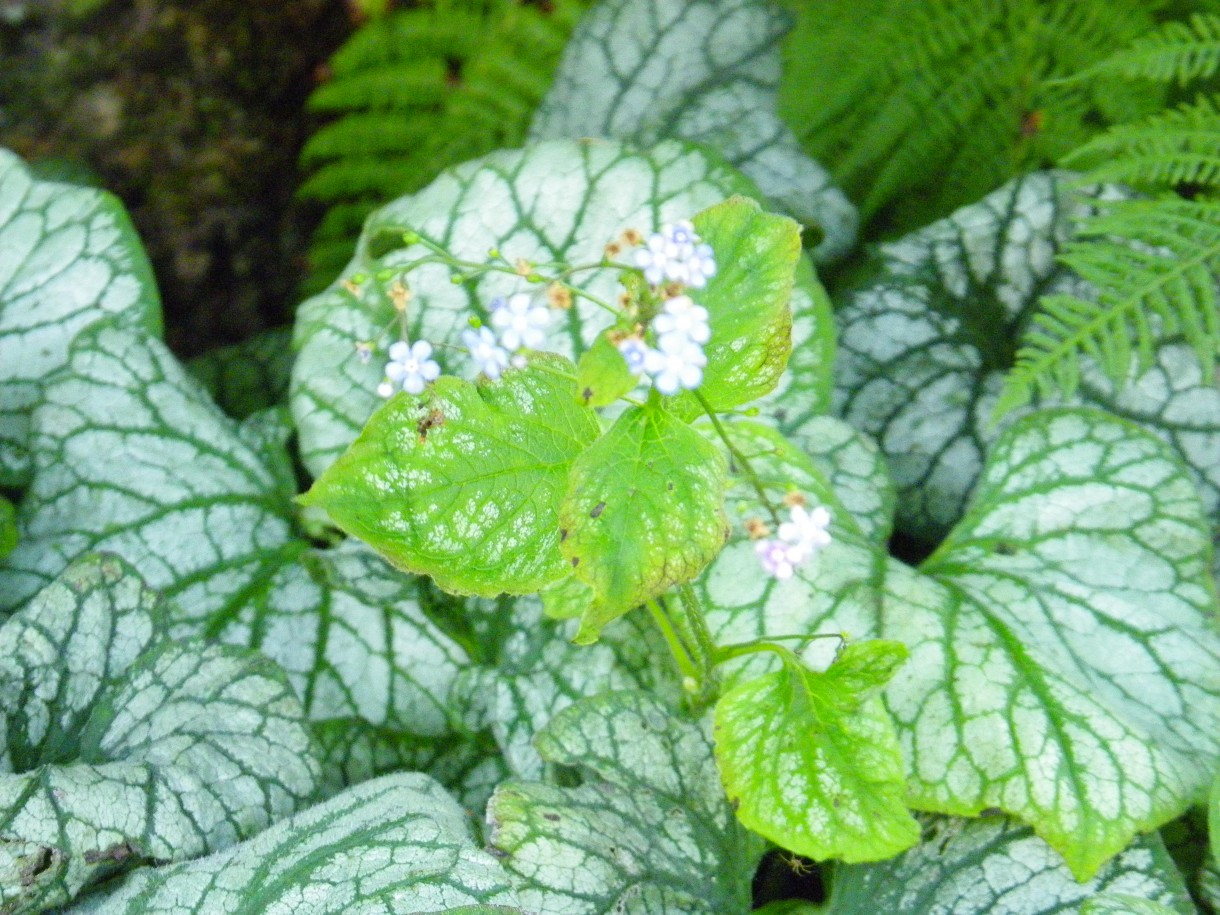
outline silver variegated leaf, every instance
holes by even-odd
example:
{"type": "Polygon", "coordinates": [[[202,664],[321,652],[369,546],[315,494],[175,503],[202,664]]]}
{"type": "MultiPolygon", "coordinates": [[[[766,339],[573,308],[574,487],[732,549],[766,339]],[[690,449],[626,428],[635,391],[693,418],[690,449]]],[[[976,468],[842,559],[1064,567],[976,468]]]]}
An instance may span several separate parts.
{"type": "MultiPolygon", "coordinates": [[[[749,540],[731,542],[709,569],[701,588],[717,643],[738,643],[761,637],[844,632],[855,638],[889,638],[906,643],[912,655],[884,693],[908,758],[908,798],[918,808],[969,815],[994,806],[1022,818],[1059,851],[1077,876],[1088,877],[1139,834],[1175,817],[1205,791],[1220,751],[1220,642],[1213,623],[1216,606],[1209,527],[1193,484],[1168,446],[1130,424],[1091,410],[1050,410],[1017,421],[996,443],[969,514],[919,572],[889,558],[831,503],[833,543],[788,582],[763,577],[749,540]]],[[[728,683],[767,667],[757,659],[728,672],[728,683]]],[[[793,470],[809,478],[817,473],[808,461],[793,470]]],[[[816,664],[828,643],[810,649],[816,664]]]]}
{"type": "Polygon", "coordinates": [[[124,325],[159,333],[161,321],[160,304],[150,266],[120,201],[100,190],[36,179],[15,155],[0,148],[0,485],[23,485],[30,472],[29,412],[41,397],[46,378],[65,363],[70,342],[89,323],[110,316],[124,325]]]}
{"type": "Polygon", "coordinates": [[[956,915],[1045,915],[1076,911],[1098,915],[1153,915],[1157,913],[1194,914],[1184,883],[1158,836],[1141,837],[1090,880],[1078,883],[1053,850],[1027,828],[1001,817],[970,821],[938,818],[926,819],[922,844],[889,862],[836,867],[828,915],[928,915],[947,912],[956,915]]]}
{"type": "Polygon", "coordinates": [[[414,913],[453,913],[523,915],[505,873],[493,857],[475,846],[466,814],[436,782],[418,773],[390,775],[353,787],[238,846],[201,860],[137,872],[105,896],[87,900],[72,910],[73,915],[179,915],[185,911],[210,915],[259,915],[307,911],[313,915],[410,915],[414,913]]]}
{"type": "MultiPolygon", "coordinates": [[[[1094,210],[1095,201],[1120,198],[1121,192],[1109,187],[1076,188],[1071,174],[1045,171],[1017,179],[978,202],[900,240],[880,247],[872,278],[846,296],[836,312],[840,327],[836,406],[848,421],[876,439],[889,461],[899,490],[898,526],[927,541],[940,537],[960,516],[982,468],[985,452],[999,431],[992,415],[1022,330],[1043,294],[1068,291],[1087,297],[1090,293],[1054,260],[1080,219],[1094,210]]],[[[1201,374],[1191,348],[1172,339],[1164,339],[1147,371],[1133,373],[1119,392],[1091,360],[1084,360],[1081,390],[1072,402],[1100,406],[1136,421],[1174,445],[1192,469],[1211,512],[1220,506],[1220,391],[1201,374]]]]}
{"type": "Polygon", "coordinates": [[[312,720],[353,719],[369,727],[396,730],[419,766],[439,755],[435,742],[454,738],[452,715],[445,706],[450,686],[467,659],[464,649],[430,620],[420,603],[417,581],[393,570],[360,543],[346,543],[333,550],[316,550],[297,537],[291,509],[291,479],[284,479],[283,428],[272,414],[256,414],[239,426],[220,412],[158,341],[103,324],[81,335],[68,368],[52,386],[35,415],[37,465],[33,483],[18,513],[22,542],[0,566],[0,599],[12,610],[77,556],[94,549],[114,552],[138,568],[149,583],[171,597],[170,632],[176,636],[206,635],[228,643],[258,648],[286,669],[312,720]]]}
{"type": "Polygon", "coordinates": [[[534,782],[506,782],[497,789],[488,807],[489,844],[513,877],[523,910],[542,915],[645,915],[705,915],[745,912],[751,907],[751,881],[764,844],[738,824],[720,786],[706,726],[674,717],[662,703],[644,693],[619,691],[584,700],[562,711],[535,739],[539,753],[550,763],[578,768],[584,783],[574,788],[534,782]]]}
{"type": "Polygon", "coordinates": [[[218,850],[255,833],[313,800],[320,774],[302,707],[278,667],[256,652],[195,641],[173,642],[165,639],[165,607],[117,557],[101,556],[82,559],[0,627],[0,868],[0,907],[7,912],[37,911],[70,900],[88,883],[143,862],[181,860],[218,850]]]}
{"type": "Polygon", "coordinates": [[[780,43],[792,23],[775,5],[757,0],[607,0],[586,15],[571,38],[551,88],[535,116],[530,135],[534,140],[592,136],[612,137],[649,145],[664,139],[679,139],[711,146],[753,180],[765,194],[798,220],[817,226],[823,235],[814,252],[822,260],[840,259],[854,246],[858,213],[824,168],[808,158],[777,112],[782,63],[780,43]]]}

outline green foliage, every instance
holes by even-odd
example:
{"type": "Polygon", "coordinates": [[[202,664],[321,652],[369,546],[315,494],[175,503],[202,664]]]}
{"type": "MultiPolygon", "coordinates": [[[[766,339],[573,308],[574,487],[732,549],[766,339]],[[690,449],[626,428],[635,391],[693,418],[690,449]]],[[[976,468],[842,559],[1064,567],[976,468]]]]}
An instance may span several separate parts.
{"type": "Polygon", "coordinates": [[[737,684],[723,695],[716,707],[716,752],[727,793],[738,805],[738,816],[745,825],[791,851],[819,860],[834,858],[849,862],[880,860],[906,850],[919,840],[919,829],[904,802],[905,777],[898,738],[878,694],[907,658],[906,646],[893,642],[869,641],[846,645],[825,672],[813,672],[799,663],[786,663],[782,670],[737,684]]]}
{"type": "Polygon", "coordinates": [[[563,534],[561,548],[579,578],[592,588],[593,603],[583,616],[578,642],[593,642],[607,622],[697,576],[722,547],[729,530],[723,507],[727,468],[720,452],[688,425],[655,403],[625,410],[608,432],[573,462],[558,519],[563,534]]]}
{"type": "Polygon", "coordinates": [[[1016,175],[1051,163],[1096,132],[1099,126],[1140,115],[1163,94],[1156,86],[1134,86],[1120,79],[1102,76],[1073,83],[1062,79],[1092,67],[1156,25],[1149,4],[1133,0],[1021,0],[1002,4],[985,0],[932,0],[918,4],[901,0],[869,0],[863,3],[799,3],[800,19],[787,44],[781,110],[812,157],[827,163],[850,197],[859,202],[865,221],[886,229],[911,229],[976,199],[1016,175]]]}
{"type": "Polygon", "coordinates": [[[1201,12],[1191,16],[1188,22],[1174,21],[1166,22],[1158,28],[1131,41],[1128,46],[1112,54],[1081,75],[1081,79],[1092,78],[1098,74],[1185,84],[1214,76],[1220,68],[1220,15],[1210,12],[1201,12]]]}
{"type": "Polygon", "coordinates": [[[566,567],[560,552],[560,502],[573,464],[600,432],[594,415],[578,404],[571,363],[559,357],[540,357],[524,369],[508,372],[501,383],[475,383],[444,377],[427,394],[397,396],[375,414],[353,446],[321,476],[301,502],[324,508],[339,526],[377,548],[398,568],[430,576],[448,592],[494,596],[504,592],[529,594],[560,578],[566,567]]]}
{"type": "Polygon", "coordinates": [[[1043,297],[1025,333],[996,409],[999,414],[1025,404],[1034,396],[1074,395],[1080,386],[1083,358],[1100,368],[1114,384],[1123,384],[1133,370],[1143,374],[1154,364],[1156,348],[1165,338],[1179,336],[1192,347],[1205,378],[1213,374],[1220,345],[1220,298],[1217,294],[1217,278],[1220,274],[1220,204],[1171,198],[1117,202],[1100,215],[1084,222],[1075,241],[1067,246],[1059,259],[1088,284],[1088,296],[1059,294],[1043,297]]]}
{"type": "Polygon", "coordinates": [[[303,148],[300,161],[309,174],[299,190],[300,196],[325,203],[329,209],[309,247],[313,272],[306,289],[315,292],[325,287],[351,258],[361,223],[375,206],[424,186],[446,167],[501,148],[518,146],[524,138],[531,115],[547,89],[567,37],[590,0],[557,0],[543,4],[511,0],[438,0],[368,22],[331,58],[331,78],[311,95],[310,108],[336,118],[318,129],[303,148]]]}
{"type": "Polygon", "coordinates": [[[1154,190],[1186,186],[1194,193],[1204,189],[1213,192],[1220,186],[1220,151],[1216,149],[1215,137],[1220,128],[1220,110],[1214,97],[1202,96],[1193,102],[1155,114],[1143,120],[1116,126],[1063,157],[1063,164],[1087,171],[1092,180],[1123,182],[1136,187],[1154,190]]]}
{"type": "MultiPolygon", "coordinates": [[[[1085,293],[1047,296],[1027,328],[998,408],[1001,412],[1027,402],[1035,393],[1072,395],[1077,388],[1085,358],[1097,364],[1113,384],[1120,387],[1132,373],[1133,358],[1139,372],[1148,370],[1156,338],[1178,334],[1193,348],[1204,377],[1213,375],[1220,338],[1216,291],[1220,267],[1220,160],[1215,141],[1220,128],[1220,96],[1201,95],[1191,102],[1112,129],[1063,157],[1064,164],[1085,168],[1092,181],[1123,181],[1158,195],[1152,199],[1121,203],[1084,222],[1061,260],[1088,284],[1085,293]]],[[[1116,75],[1165,82],[1210,79],[1220,67],[1220,16],[1199,14],[1188,25],[1174,21],[1132,43],[1085,74],[1090,80],[1116,75]]]]}

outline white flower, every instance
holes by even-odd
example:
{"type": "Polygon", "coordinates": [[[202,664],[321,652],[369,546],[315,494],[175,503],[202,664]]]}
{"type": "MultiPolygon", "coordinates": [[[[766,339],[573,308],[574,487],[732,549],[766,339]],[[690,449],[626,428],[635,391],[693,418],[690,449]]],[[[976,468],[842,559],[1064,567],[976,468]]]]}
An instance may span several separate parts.
{"type": "Polygon", "coordinates": [[[388,397],[397,388],[412,394],[420,394],[429,382],[434,380],[440,375],[440,366],[431,358],[432,346],[423,340],[409,345],[403,341],[398,341],[390,346],[388,353],[390,360],[385,367],[386,380],[378,389],[378,393],[388,397]]]}
{"type": "Polygon", "coordinates": [[[646,359],[650,349],[644,341],[638,337],[629,337],[620,341],[616,346],[626,362],[629,370],[634,376],[643,373],[646,359]]]}
{"type": "Polygon", "coordinates": [[[819,506],[809,511],[798,504],[790,509],[790,521],[784,523],[779,526],[778,535],[780,540],[797,548],[811,556],[831,543],[831,539],[828,528],[831,519],[829,512],[824,506],[819,506]]]}
{"type": "Polygon", "coordinates": [[[502,346],[498,345],[495,336],[489,328],[481,327],[476,330],[463,331],[462,340],[482,372],[490,379],[495,380],[499,378],[502,372],[510,363],[510,355],[502,346]]]}
{"type": "Polygon", "coordinates": [[[644,359],[644,369],[652,379],[657,390],[666,395],[676,394],[680,389],[695,389],[702,381],[702,370],[707,361],[701,346],[680,335],[670,334],[661,337],[658,342],[658,348],[647,352],[644,359]]]}
{"type": "Polygon", "coordinates": [[[653,286],[659,286],[665,279],[698,288],[704,287],[708,278],[715,274],[716,268],[713,251],[710,246],[702,243],[691,222],[684,220],[677,223],[664,225],[660,232],[654,233],[648,237],[643,248],[636,251],[634,257],[635,266],[642,270],[648,283],[653,286]]]}
{"type": "Polygon", "coordinates": [[[652,326],[660,339],[670,335],[678,335],[698,344],[706,344],[710,338],[710,329],[708,323],[708,313],[706,309],[696,304],[688,296],[682,295],[667,300],[662,312],[653,319],[652,326]]]}
{"type": "Polygon", "coordinates": [[[635,266],[642,270],[647,281],[651,285],[656,286],[662,283],[666,277],[671,258],[668,245],[664,237],[657,232],[647,238],[644,248],[637,250],[634,255],[635,266]]]}
{"type": "Polygon", "coordinates": [[[535,304],[532,295],[519,293],[506,298],[498,297],[491,302],[491,324],[500,331],[500,344],[511,352],[524,348],[539,349],[545,342],[547,329],[551,321],[551,310],[544,304],[535,304]]]}
{"type": "Polygon", "coordinates": [[[715,275],[717,269],[712,248],[706,244],[698,244],[686,259],[685,264],[687,275],[685,283],[693,288],[701,289],[705,287],[708,279],[715,275]]]}
{"type": "Polygon", "coordinates": [[[759,540],[755,545],[756,553],[765,572],[777,579],[784,580],[792,577],[796,568],[805,558],[795,553],[790,545],[773,539],[759,540]]]}

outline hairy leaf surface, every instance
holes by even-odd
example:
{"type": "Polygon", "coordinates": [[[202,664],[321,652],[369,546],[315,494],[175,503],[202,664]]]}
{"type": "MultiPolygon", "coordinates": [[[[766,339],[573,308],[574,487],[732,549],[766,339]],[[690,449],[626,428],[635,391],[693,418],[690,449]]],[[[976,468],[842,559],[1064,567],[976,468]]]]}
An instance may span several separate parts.
{"type": "Polygon", "coordinates": [[[1051,849],[1027,828],[1001,817],[973,820],[927,818],[921,845],[888,862],[837,868],[828,915],[925,915],[932,912],[951,912],[955,915],[1045,915],[1074,911],[1111,915],[1151,915],[1162,912],[1194,915],[1183,881],[1157,836],[1141,837],[1087,882],[1079,883],[1051,849]],[[1126,899],[1128,908],[1112,908],[1107,899],[1126,899]]]}
{"type": "Polygon", "coordinates": [[[280,670],[257,652],[193,641],[178,643],[166,640],[164,606],[127,566],[112,556],[82,559],[0,627],[0,723],[0,902],[6,911],[34,911],[68,901],[89,883],[138,863],[186,859],[225,847],[260,830],[309,802],[317,789],[319,772],[303,710],[280,670]]]}
{"type": "Polygon", "coordinates": [[[844,256],[854,244],[857,218],[855,209],[821,166],[808,158],[776,112],[781,70],[779,43],[791,23],[776,6],[754,0],[609,0],[585,15],[569,43],[551,89],[536,114],[531,130],[532,139],[593,136],[614,137],[649,145],[668,138],[698,142],[716,150],[758,184],[760,190],[796,218],[822,230],[816,256],[825,261],[844,256]]]}
{"type": "MultiPolygon", "coordinates": [[[[1166,445],[1127,423],[1087,409],[1042,411],[1014,424],[995,445],[972,511],[919,573],[890,558],[870,542],[829,497],[811,493],[831,508],[833,543],[789,582],[759,577],[752,544],[744,538],[728,545],[700,583],[717,643],[736,643],[769,636],[846,632],[854,638],[886,638],[906,643],[912,656],[883,693],[908,761],[908,800],[917,808],[970,815],[995,806],[1026,821],[1065,857],[1074,874],[1087,878],[1139,833],[1163,824],[1201,797],[1220,749],[1216,735],[1220,704],[1220,641],[1212,623],[1216,606],[1209,527],[1190,481],[1166,445]]],[[[767,670],[769,662],[751,659],[728,673],[728,685],[767,670]]],[[[805,476],[818,476],[806,461],[805,476]]]]}
{"type": "Polygon", "coordinates": [[[503,869],[492,857],[475,846],[466,814],[435,781],[419,773],[402,773],[363,783],[266,831],[250,841],[202,860],[137,872],[106,896],[87,901],[72,911],[78,915],[173,915],[186,911],[216,915],[259,915],[270,912],[308,911],[313,915],[407,915],[411,913],[498,913],[522,915],[503,869]]]}
{"type": "Polygon", "coordinates": [[[619,692],[584,700],[560,713],[535,740],[539,751],[550,762],[580,769],[585,783],[569,788],[530,782],[507,782],[497,789],[488,808],[489,842],[513,877],[523,910],[549,915],[595,913],[663,913],[689,915],[748,911],[751,904],[751,880],[764,845],[737,823],[721,788],[705,728],[674,716],[659,701],[643,693],[619,692]]]}
{"type": "Polygon", "coordinates": [[[0,148],[0,290],[0,485],[20,485],[30,473],[29,412],[41,397],[46,378],[66,362],[69,345],[76,333],[92,322],[111,315],[124,324],[158,333],[161,325],[160,304],[149,263],[121,204],[116,198],[99,190],[35,179],[17,156],[0,148]]]}

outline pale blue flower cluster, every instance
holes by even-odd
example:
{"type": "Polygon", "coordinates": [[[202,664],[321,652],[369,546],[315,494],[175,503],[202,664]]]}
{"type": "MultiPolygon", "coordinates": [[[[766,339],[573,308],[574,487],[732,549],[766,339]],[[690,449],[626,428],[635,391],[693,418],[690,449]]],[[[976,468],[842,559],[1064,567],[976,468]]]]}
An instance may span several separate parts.
{"type": "Polygon", "coordinates": [[[696,304],[688,296],[680,295],[667,300],[661,312],[653,319],[652,326],[657,336],[657,347],[652,349],[639,337],[628,337],[617,345],[633,374],[647,374],[658,391],[666,395],[673,395],[684,389],[691,390],[700,386],[707,360],[702,346],[710,340],[709,316],[706,309],[696,304]]]}
{"type": "Polygon", "coordinates": [[[667,282],[675,282],[696,289],[704,288],[716,271],[716,265],[712,248],[701,241],[690,221],[684,220],[676,223],[664,225],[660,231],[649,236],[643,247],[635,252],[635,266],[642,270],[648,283],[655,287],[667,282]]]}

